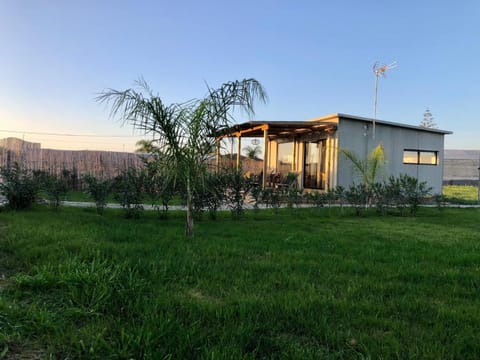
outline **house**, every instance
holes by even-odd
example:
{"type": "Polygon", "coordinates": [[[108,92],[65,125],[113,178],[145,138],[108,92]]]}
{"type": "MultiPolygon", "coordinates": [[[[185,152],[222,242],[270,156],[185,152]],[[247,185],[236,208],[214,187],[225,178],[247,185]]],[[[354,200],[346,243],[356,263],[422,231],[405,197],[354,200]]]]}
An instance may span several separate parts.
{"type": "MultiPolygon", "coordinates": [[[[420,181],[426,181],[434,193],[441,192],[442,186],[444,146],[444,136],[452,132],[344,114],[337,113],[305,121],[252,121],[232,126],[219,133],[219,139],[226,137],[236,137],[238,141],[238,153],[240,153],[242,138],[264,138],[263,186],[267,186],[272,175],[284,176],[289,172],[297,173],[297,186],[308,189],[326,190],[340,185],[347,187],[357,180],[352,164],[342,154],[341,149],[348,149],[365,159],[369,152],[379,144],[383,145],[387,162],[383,176],[407,174],[416,178],[420,181]]],[[[241,163],[238,157],[237,164],[241,163]]]]}

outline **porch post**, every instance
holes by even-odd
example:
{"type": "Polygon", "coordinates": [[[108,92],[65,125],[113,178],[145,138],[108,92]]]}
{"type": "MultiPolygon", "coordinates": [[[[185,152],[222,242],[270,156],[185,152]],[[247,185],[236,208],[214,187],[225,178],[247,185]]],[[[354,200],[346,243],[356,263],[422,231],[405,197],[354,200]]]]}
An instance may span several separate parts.
{"type": "Polygon", "coordinates": [[[292,159],[292,164],[291,171],[294,172],[296,171],[296,139],[294,136],[293,140],[292,159]]]}
{"type": "Polygon", "coordinates": [[[216,141],[216,158],[215,169],[217,173],[219,172],[220,168],[220,141],[218,138],[216,141]]]}
{"type": "Polygon", "coordinates": [[[237,146],[237,152],[236,167],[237,171],[238,171],[240,167],[240,163],[241,155],[240,157],[241,151],[241,135],[238,135],[237,138],[238,143],[237,146]]]}
{"type": "Polygon", "coordinates": [[[269,153],[268,129],[268,127],[263,128],[264,142],[263,167],[262,188],[265,189],[267,184],[267,164],[269,153]]]}

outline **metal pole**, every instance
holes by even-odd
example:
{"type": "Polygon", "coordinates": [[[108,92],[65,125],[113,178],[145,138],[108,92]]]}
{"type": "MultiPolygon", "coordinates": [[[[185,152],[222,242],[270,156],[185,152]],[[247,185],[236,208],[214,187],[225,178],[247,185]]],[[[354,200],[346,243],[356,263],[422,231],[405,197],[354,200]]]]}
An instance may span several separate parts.
{"type": "Polygon", "coordinates": [[[378,75],[376,72],[375,77],[375,85],[374,104],[374,114],[372,130],[372,138],[375,139],[375,125],[377,109],[377,102],[378,84],[378,75]]]}

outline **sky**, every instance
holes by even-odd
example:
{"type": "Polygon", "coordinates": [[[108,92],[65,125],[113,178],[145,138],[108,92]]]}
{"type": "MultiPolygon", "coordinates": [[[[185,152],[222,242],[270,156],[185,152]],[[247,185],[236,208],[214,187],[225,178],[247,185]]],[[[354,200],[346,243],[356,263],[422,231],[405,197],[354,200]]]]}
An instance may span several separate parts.
{"type": "MultiPolygon", "coordinates": [[[[387,77],[379,80],[377,119],[418,125],[429,108],[439,128],[455,132],[444,139],[446,149],[480,149],[480,126],[478,106],[480,102],[480,2],[476,0],[448,1],[369,1],[318,1],[246,0],[242,1],[208,0],[201,1],[43,0],[0,0],[0,138],[13,136],[40,143],[45,148],[133,151],[137,140],[143,137],[140,132],[111,118],[108,106],[94,101],[97,95],[109,88],[120,90],[131,88],[141,76],[165,102],[181,102],[206,95],[206,84],[215,88],[227,81],[252,77],[261,82],[269,96],[268,104],[258,104],[254,120],[304,120],[332,113],[343,113],[373,118],[374,75],[371,68],[375,63],[386,64],[396,61],[399,66],[387,72],[387,77]]],[[[238,122],[248,120],[239,115],[238,122]]]]}

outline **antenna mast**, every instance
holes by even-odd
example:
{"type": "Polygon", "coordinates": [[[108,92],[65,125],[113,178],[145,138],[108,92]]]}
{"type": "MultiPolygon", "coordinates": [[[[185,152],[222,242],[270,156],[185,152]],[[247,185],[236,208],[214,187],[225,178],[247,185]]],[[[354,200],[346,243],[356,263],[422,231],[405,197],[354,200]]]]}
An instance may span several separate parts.
{"type": "Polygon", "coordinates": [[[397,65],[396,61],[395,61],[388,65],[385,65],[387,64],[381,65],[377,62],[373,65],[373,72],[375,75],[375,82],[374,103],[374,112],[373,125],[372,136],[374,140],[375,138],[375,126],[377,107],[378,80],[381,75],[384,79],[386,76],[386,71],[394,68],[398,66],[397,65]]]}

